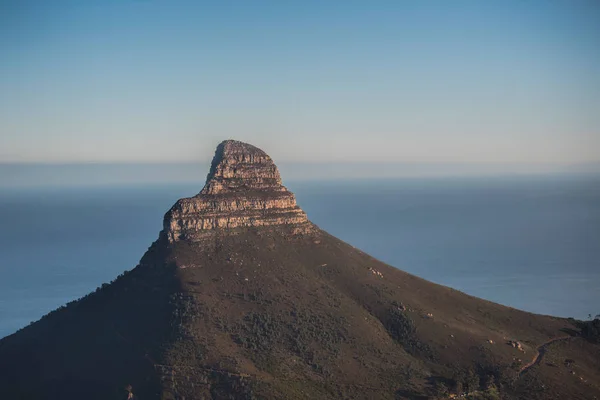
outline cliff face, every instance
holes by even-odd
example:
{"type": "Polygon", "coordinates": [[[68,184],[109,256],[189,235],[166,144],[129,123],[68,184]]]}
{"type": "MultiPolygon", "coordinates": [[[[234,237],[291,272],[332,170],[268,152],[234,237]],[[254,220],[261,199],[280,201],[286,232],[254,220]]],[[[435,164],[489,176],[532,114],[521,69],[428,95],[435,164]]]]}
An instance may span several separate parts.
{"type": "Polygon", "coordinates": [[[199,241],[215,230],[222,229],[234,230],[245,227],[287,227],[292,234],[309,233],[315,229],[308,220],[305,213],[297,206],[294,195],[283,186],[278,169],[270,157],[263,151],[251,145],[233,140],[226,140],[218,146],[204,187],[199,194],[193,197],[181,199],[165,214],[163,232],[171,243],[180,240],[199,241]]]}

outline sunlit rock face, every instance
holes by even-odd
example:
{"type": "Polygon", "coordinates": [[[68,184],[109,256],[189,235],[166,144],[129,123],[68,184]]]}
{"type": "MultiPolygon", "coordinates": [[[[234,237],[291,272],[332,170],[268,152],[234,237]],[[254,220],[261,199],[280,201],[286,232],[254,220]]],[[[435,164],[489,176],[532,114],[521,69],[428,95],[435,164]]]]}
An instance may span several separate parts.
{"type": "Polygon", "coordinates": [[[309,222],[305,213],[296,204],[295,196],[283,186],[277,166],[265,152],[249,144],[232,140],[223,141],[217,148],[205,185],[199,194],[193,197],[180,199],[165,215],[163,232],[171,242],[181,240],[198,241],[212,231],[219,230],[225,233],[234,233],[236,228],[253,227],[287,227],[292,234],[310,233],[314,226],[309,222]]]}

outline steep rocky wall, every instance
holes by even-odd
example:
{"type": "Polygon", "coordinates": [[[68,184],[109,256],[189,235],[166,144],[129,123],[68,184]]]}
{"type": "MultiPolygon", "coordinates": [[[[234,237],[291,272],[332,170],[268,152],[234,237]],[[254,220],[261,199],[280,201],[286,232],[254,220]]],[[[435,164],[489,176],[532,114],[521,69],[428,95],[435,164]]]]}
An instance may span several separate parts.
{"type": "Polygon", "coordinates": [[[313,226],[308,220],[305,213],[297,205],[294,195],[283,186],[278,169],[270,157],[263,151],[251,145],[237,141],[227,140],[218,145],[204,188],[197,196],[178,200],[164,217],[164,232],[171,242],[183,239],[192,241],[201,239],[208,231],[219,229],[229,230],[244,227],[290,226],[295,233],[307,233],[313,230],[313,226]]]}

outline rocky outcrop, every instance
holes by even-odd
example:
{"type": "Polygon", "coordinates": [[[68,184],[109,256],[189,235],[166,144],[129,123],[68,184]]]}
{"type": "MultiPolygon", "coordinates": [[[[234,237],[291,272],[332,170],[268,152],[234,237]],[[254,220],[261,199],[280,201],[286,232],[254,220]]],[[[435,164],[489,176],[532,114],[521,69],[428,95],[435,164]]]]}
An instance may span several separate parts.
{"type": "Polygon", "coordinates": [[[218,145],[204,188],[194,197],[181,199],[165,214],[163,232],[171,242],[183,239],[193,241],[200,240],[213,230],[221,230],[234,233],[236,228],[253,227],[288,227],[293,234],[313,232],[313,226],[308,220],[306,215],[296,204],[295,196],[283,186],[278,169],[270,157],[263,151],[251,145],[239,141],[227,140],[218,145]]]}

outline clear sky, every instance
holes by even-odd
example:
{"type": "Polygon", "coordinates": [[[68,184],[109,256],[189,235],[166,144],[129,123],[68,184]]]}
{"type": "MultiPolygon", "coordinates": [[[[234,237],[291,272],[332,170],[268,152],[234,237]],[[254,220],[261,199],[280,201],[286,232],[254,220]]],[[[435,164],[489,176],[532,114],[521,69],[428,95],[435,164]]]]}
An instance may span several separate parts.
{"type": "Polygon", "coordinates": [[[0,162],[176,162],[203,161],[211,157],[217,142],[230,137],[259,145],[281,162],[334,162],[465,163],[536,163],[565,164],[600,162],[600,2],[596,0],[400,1],[215,1],[95,0],[52,1],[0,0],[0,162]]]}

